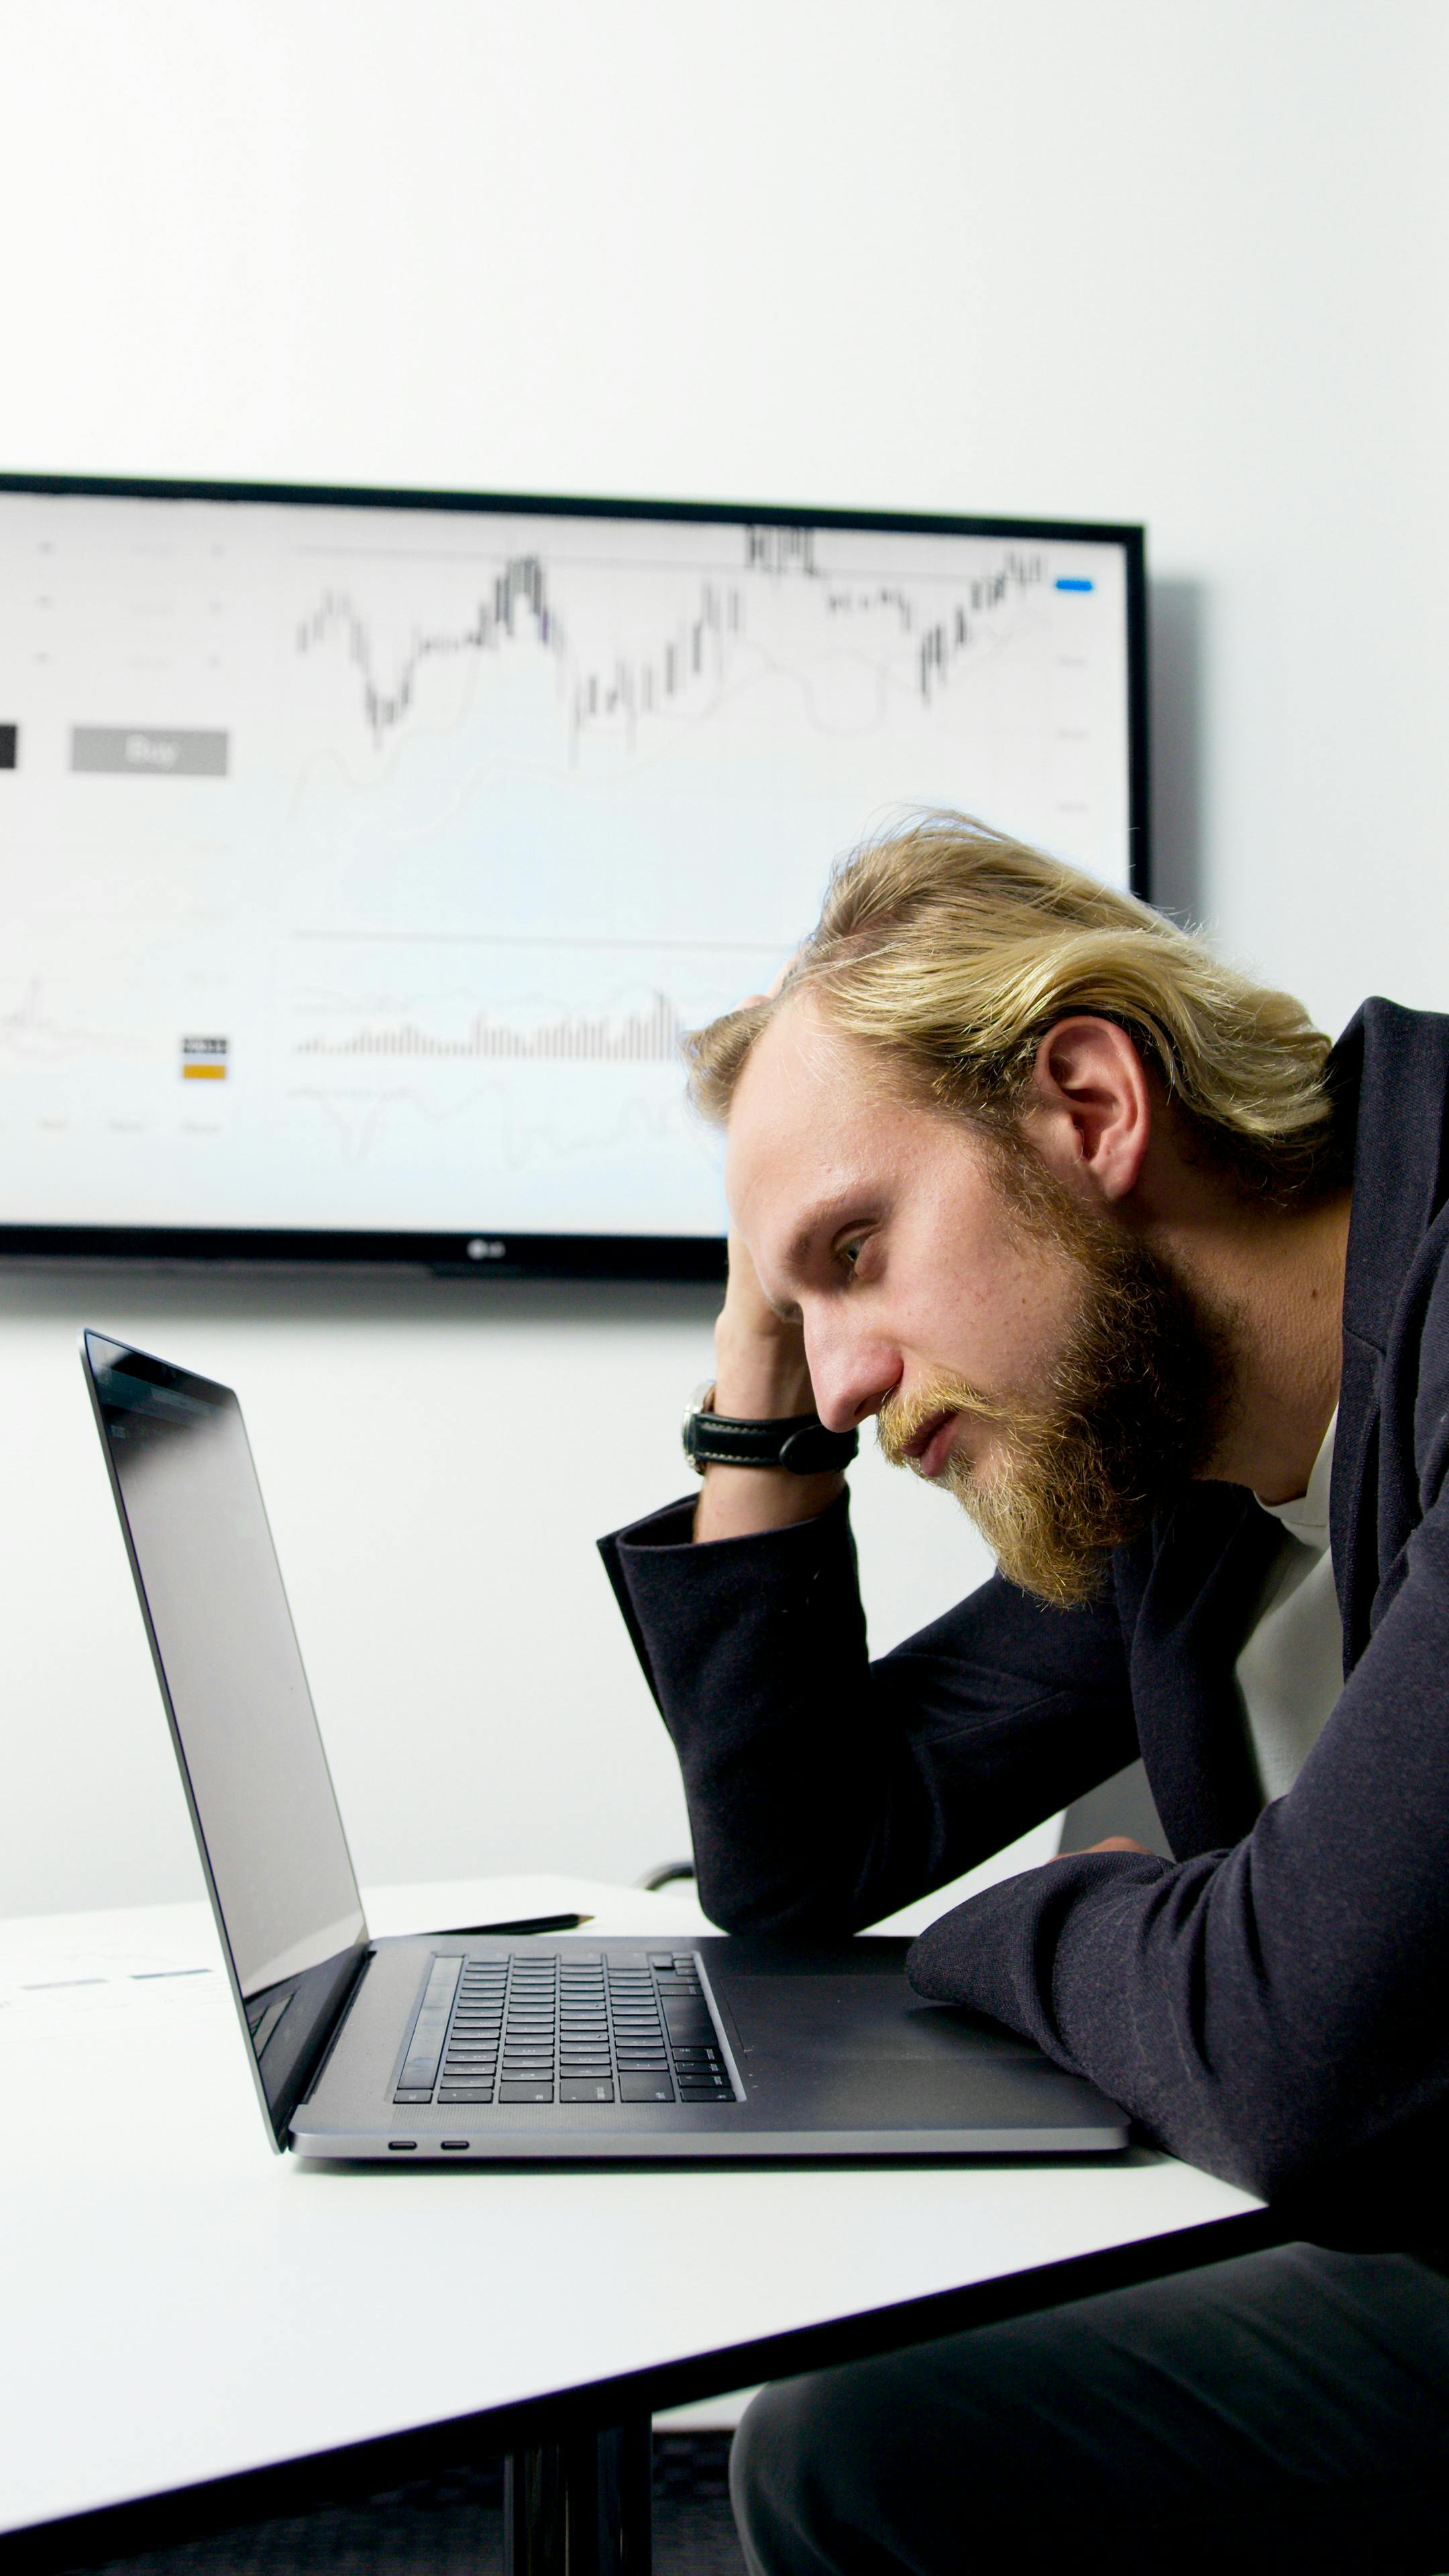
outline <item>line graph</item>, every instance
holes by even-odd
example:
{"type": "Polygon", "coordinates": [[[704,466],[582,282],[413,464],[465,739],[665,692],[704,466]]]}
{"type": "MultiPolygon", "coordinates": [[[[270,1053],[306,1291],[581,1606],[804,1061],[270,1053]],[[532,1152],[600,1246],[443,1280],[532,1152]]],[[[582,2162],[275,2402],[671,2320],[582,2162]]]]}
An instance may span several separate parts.
{"type": "MultiPolygon", "coordinates": [[[[501,657],[528,643],[551,658],[572,754],[591,727],[622,724],[632,746],[641,723],[680,707],[702,685],[721,690],[735,661],[747,651],[774,660],[780,651],[778,620],[767,614],[782,588],[811,604],[821,648],[840,640],[909,650],[910,684],[928,710],[992,622],[1012,603],[1046,586],[1049,572],[1041,551],[1006,546],[987,569],[961,573],[944,608],[918,581],[832,577],[819,563],[814,529],[767,526],[742,530],[742,562],[737,576],[702,575],[690,606],[656,629],[647,643],[600,654],[574,650],[569,619],[553,597],[557,577],[539,552],[510,554],[460,624],[416,625],[387,673],[365,612],[348,590],[329,586],[303,616],[296,630],[296,650],[305,659],[336,646],[355,674],[364,726],[375,751],[414,713],[421,679],[430,665],[501,657]]],[[[792,655],[809,645],[796,631],[792,655]]]]}
{"type": "Polygon", "coordinates": [[[49,1015],[42,1006],[42,983],[37,977],[29,983],[24,1000],[11,1010],[0,1013],[0,1051],[37,1063],[57,1063],[98,1055],[116,1058],[131,1058],[145,1051],[145,1042],[134,1035],[71,1026],[49,1015]]]}
{"type": "MultiPolygon", "coordinates": [[[[506,1093],[491,1087],[445,1103],[434,1102],[405,1082],[379,1089],[332,1089],[303,1084],[290,1089],[287,1100],[330,1136],[345,1162],[366,1164],[393,1142],[400,1127],[440,1143],[464,1130],[471,1141],[480,1130],[488,1139],[487,1161],[516,1176],[535,1172],[540,1164],[596,1164],[633,1144],[658,1146],[680,1127],[677,1102],[631,1097],[605,1118],[520,1115],[506,1093]]],[[[468,1159],[475,1172],[483,1159],[474,1152],[468,1159]]]]}

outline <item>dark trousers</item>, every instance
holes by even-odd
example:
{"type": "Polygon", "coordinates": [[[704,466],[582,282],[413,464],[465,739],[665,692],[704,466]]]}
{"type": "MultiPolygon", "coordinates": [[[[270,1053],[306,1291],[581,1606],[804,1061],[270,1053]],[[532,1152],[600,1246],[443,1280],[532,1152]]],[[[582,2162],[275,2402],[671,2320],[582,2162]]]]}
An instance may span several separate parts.
{"type": "Polygon", "coordinates": [[[1449,2568],[1449,2278],[1409,2255],[1344,2255],[1298,2244],[769,2388],[749,2408],[735,2442],[731,2489],[751,2576],[972,2576],[976,2573],[1143,2576],[1284,2576],[1291,2568],[1427,2576],[1449,2568]]]}

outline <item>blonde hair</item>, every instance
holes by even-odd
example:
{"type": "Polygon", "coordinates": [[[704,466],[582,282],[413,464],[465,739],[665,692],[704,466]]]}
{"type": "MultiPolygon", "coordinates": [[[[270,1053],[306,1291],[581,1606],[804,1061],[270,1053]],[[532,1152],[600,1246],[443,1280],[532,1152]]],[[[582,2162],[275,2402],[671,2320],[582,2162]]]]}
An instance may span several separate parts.
{"type": "Polygon", "coordinates": [[[725,1015],[684,1039],[691,1097],[703,1116],[723,1124],[745,1061],[781,1003],[808,991],[835,1027],[872,1048],[917,1091],[999,1133],[1016,1126],[1042,1037],[1063,1017],[1089,1012],[1124,1026],[1205,1154],[1250,1193],[1280,1204],[1304,1199],[1342,1175],[1333,1104],[1323,1075],[1330,1043],[1292,997],[1254,985],[1144,903],[961,814],[931,811],[859,847],[832,872],[819,923],[789,964],[776,995],[725,1015]]]}

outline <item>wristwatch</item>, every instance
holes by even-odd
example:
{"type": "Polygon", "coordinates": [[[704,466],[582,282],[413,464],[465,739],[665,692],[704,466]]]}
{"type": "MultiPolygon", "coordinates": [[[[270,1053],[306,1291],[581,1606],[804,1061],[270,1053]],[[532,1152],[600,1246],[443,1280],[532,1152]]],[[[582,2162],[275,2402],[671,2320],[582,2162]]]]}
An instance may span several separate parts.
{"type": "Polygon", "coordinates": [[[685,1455],[699,1475],[710,1464],[783,1469],[796,1474],[817,1474],[846,1467],[858,1453],[858,1435],[854,1429],[844,1433],[829,1431],[814,1412],[781,1418],[753,1420],[722,1416],[714,1411],[714,1387],[711,1382],[697,1390],[683,1419],[682,1438],[685,1455]]]}

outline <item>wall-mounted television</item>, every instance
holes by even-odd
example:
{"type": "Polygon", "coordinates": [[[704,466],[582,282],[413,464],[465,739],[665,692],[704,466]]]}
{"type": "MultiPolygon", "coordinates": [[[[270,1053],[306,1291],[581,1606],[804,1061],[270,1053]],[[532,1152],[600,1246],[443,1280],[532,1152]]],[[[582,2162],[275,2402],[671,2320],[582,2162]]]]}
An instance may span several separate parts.
{"type": "Polygon", "coordinates": [[[814,918],[831,860],[902,806],[963,806],[1123,886],[1147,892],[1143,540],[1131,527],[707,504],[11,476],[0,486],[0,1255],[413,1262],[477,1273],[716,1277],[724,1266],[718,1145],[685,1107],[678,1035],[765,982],[814,918]]]}

